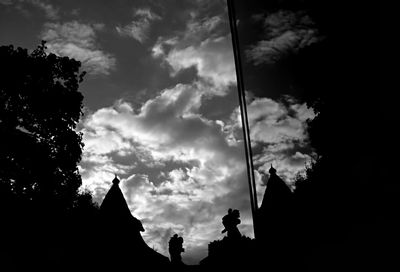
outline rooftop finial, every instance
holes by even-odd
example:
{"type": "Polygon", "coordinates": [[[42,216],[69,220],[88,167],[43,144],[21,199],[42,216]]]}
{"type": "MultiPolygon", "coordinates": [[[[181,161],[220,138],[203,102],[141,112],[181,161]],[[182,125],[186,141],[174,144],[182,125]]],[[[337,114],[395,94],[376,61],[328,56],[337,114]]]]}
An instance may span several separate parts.
{"type": "Polygon", "coordinates": [[[112,182],[113,184],[118,185],[120,181],[115,173],[115,176],[112,182]]]}
{"type": "Polygon", "coordinates": [[[271,175],[276,174],[276,170],[274,167],[273,169],[272,162],[269,170],[269,172],[271,175]]]}

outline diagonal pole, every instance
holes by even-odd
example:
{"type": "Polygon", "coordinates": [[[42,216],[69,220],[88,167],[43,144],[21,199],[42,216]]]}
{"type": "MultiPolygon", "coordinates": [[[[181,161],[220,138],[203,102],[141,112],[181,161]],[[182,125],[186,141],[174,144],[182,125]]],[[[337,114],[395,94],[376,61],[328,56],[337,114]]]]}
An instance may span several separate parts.
{"type": "Polygon", "coordinates": [[[250,137],[250,131],[248,121],[247,110],[244,87],[242,68],[240,57],[240,53],[239,44],[236,21],[236,16],[234,7],[233,0],[227,0],[228,11],[231,33],[234,56],[235,61],[237,84],[242,125],[245,147],[245,152],[247,168],[249,187],[251,208],[253,220],[254,237],[257,237],[257,212],[258,206],[254,172],[254,167],[252,157],[252,153],[250,137]]]}

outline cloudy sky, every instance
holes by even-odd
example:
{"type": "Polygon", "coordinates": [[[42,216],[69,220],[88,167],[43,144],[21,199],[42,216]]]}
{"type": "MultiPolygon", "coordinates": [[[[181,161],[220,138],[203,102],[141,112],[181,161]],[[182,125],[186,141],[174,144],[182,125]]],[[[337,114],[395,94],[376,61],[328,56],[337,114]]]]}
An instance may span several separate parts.
{"type": "MultiPolygon", "coordinates": [[[[183,236],[185,251],[182,259],[187,263],[196,263],[207,255],[207,243],[221,237],[221,219],[229,207],[240,209],[242,222],[239,228],[243,234],[253,237],[244,152],[237,96],[235,70],[226,4],[222,1],[195,0],[191,1],[166,1],[88,0],[82,1],[0,0],[0,44],[34,49],[43,39],[47,41],[48,51],[80,60],[87,74],[80,88],[84,96],[85,114],[78,128],[83,133],[85,146],[80,168],[84,187],[92,191],[99,204],[108,190],[115,173],[120,177],[122,189],[133,215],[141,220],[146,231],[142,235],[148,244],[167,256],[168,239],[175,233],[183,236]]],[[[265,81],[272,77],[263,70],[287,54],[292,54],[322,40],[312,19],[302,10],[246,8],[242,6],[238,12],[238,29],[243,41],[241,46],[244,63],[245,81],[259,203],[261,202],[271,162],[289,185],[314,155],[307,142],[306,121],[316,116],[313,109],[300,101],[292,89],[282,89],[265,81]]]]}

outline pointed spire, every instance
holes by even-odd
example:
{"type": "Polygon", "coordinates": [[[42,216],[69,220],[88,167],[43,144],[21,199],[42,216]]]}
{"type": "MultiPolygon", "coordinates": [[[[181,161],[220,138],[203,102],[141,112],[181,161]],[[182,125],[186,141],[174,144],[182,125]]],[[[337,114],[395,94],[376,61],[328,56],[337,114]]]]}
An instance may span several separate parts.
{"type": "Polygon", "coordinates": [[[141,267],[145,265],[148,266],[150,271],[156,271],[155,267],[164,267],[168,266],[169,262],[168,258],[150,248],[145,242],[140,233],[144,231],[141,221],[132,215],[125,198],[118,184],[120,181],[116,174],[112,182],[113,184],[108,191],[104,198],[100,207],[101,228],[106,231],[110,231],[111,235],[105,235],[105,248],[107,252],[104,254],[109,254],[112,256],[107,256],[113,264],[119,264],[122,255],[125,259],[133,257],[138,267],[141,267]],[[129,251],[123,250],[126,248],[126,244],[130,244],[129,251]]]}
{"type": "Polygon", "coordinates": [[[273,169],[272,162],[269,170],[269,172],[271,175],[275,175],[277,171],[276,170],[274,167],[273,169]]]}
{"type": "Polygon", "coordinates": [[[120,181],[115,173],[115,177],[112,182],[112,183],[116,185],[119,185],[120,181]]]}
{"type": "Polygon", "coordinates": [[[291,198],[292,193],[290,189],[286,183],[277,174],[277,170],[271,165],[269,171],[270,175],[264,195],[260,210],[271,209],[278,209],[279,206],[286,205],[285,202],[289,202],[288,198],[291,198]]]}

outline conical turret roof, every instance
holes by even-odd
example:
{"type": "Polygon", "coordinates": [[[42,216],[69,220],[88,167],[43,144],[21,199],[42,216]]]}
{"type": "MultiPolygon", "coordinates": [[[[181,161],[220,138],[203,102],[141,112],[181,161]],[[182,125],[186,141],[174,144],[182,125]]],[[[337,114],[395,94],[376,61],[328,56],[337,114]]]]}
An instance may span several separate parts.
{"type": "Polygon", "coordinates": [[[108,234],[105,240],[105,244],[109,253],[109,257],[116,261],[122,258],[128,258],[131,260],[135,260],[138,265],[152,267],[163,267],[170,264],[168,258],[150,248],[145,242],[140,234],[144,229],[141,222],[132,215],[122,192],[119,186],[120,181],[116,176],[112,182],[113,183],[106,195],[100,207],[100,211],[102,226],[108,234]]]}
{"type": "Polygon", "coordinates": [[[100,207],[100,210],[103,216],[113,220],[115,224],[116,223],[124,223],[124,221],[133,220],[137,219],[133,217],[121,190],[119,187],[119,180],[116,176],[112,182],[113,183],[111,187],[107,193],[100,207]]]}
{"type": "Polygon", "coordinates": [[[271,165],[269,171],[270,175],[264,195],[260,210],[264,210],[270,208],[282,205],[286,205],[288,200],[292,197],[292,193],[290,189],[284,181],[278,176],[275,168],[271,165]]]}
{"type": "Polygon", "coordinates": [[[271,166],[270,171],[269,169],[270,176],[261,206],[258,212],[258,227],[260,231],[258,233],[258,238],[265,243],[268,241],[268,243],[271,247],[276,249],[277,246],[285,246],[285,245],[289,238],[290,228],[293,224],[291,224],[292,216],[292,201],[293,195],[290,189],[282,179],[277,174],[276,169],[271,166]]]}

